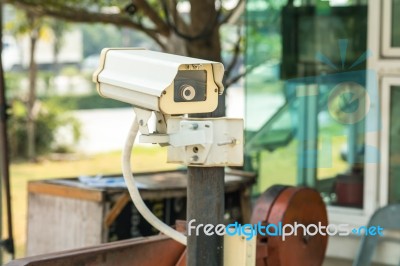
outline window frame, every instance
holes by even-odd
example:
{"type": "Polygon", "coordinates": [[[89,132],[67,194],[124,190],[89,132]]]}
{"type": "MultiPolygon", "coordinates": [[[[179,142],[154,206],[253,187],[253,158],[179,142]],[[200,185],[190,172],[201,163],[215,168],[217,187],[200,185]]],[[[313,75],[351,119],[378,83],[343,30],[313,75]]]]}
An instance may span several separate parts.
{"type": "Polygon", "coordinates": [[[400,86],[400,77],[388,76],[382,77],[381,88],[381,116],[385,118],[381,122],[380,147],[380,171],[379,177],[381,186],[380,187],[380,193],[379,200],[380,206],[386,206],[389,202],[389,165],[390,131],[390,114],[391,92],[393,87],[396,86],[396,87],[400,86]]]}
{"type": "Polygon", "coordinates": [[[400,57],[400,47],[394,47],[391,45],[392,41],[392,14],[393,0],[386,0],[382,1],[376,1],[382,3],[382,21],[381,26],[382,36],[381,41],[382,39],[381,48],[381,52],[384,57],[400,57]]]}

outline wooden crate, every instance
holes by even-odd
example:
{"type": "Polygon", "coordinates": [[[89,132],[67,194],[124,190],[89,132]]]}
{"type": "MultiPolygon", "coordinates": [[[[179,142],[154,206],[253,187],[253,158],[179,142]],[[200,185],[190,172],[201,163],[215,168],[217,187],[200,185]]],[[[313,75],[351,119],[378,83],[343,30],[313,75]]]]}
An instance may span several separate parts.
{"type": "MultiPolygon", "coordinates": [[[[34,181],[28,183],[28,209],[27,256],[35,255],[96,245],[102,243],[140,236],[152,235],[158,233],[140,215],[130,200],[129,194],[125,188],[95,188],[84,185],[76,178],[34,181]]],[[[186,211],[186,171],[165,171],[154,173],[136,174],[135,178],[141,186],[140,191],[143,198],[148,206],[159,218],[172,225],[176,219],[185,219],[186,211]]],[[[250,187],[256,179],[254,175],[243,172],[233,172],[225,175],[225,191],[226,213],[227,222],[235,221],[244,222],[248,221],[250,217],[250,187]]]]}

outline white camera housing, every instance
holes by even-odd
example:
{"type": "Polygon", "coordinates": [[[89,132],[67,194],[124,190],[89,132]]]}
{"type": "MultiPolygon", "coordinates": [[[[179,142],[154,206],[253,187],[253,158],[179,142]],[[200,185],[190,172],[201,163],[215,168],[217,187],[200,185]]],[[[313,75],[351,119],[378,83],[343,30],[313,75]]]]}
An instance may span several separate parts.
{"type": "Polygon", "coordinates": [[[193,58],[146,50],[142,48],[104,48],[101,53],[99,67],[93,75],[93,80],[96,84],[97,90],[101,96],[132,104],[136,107],[159,112],[170,115],[198,113],[206,113],[214,111],[218,105],[218,95],[222,95],[224,88],[222,82],[224,71],[222,63],[193,58]]]}

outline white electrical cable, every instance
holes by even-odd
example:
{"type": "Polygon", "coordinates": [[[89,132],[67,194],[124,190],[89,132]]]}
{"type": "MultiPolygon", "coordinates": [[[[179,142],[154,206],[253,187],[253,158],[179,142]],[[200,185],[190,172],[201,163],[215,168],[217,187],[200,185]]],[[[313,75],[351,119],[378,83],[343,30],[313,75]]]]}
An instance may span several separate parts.
{"type": "Polygon", "coordinates": [[[131,167],[131,154],[134,142],[136,138],[137,134],[139,130],[139,125],[136,117],[130,129],[128,137],[127,137],[123,151],[122,160],[122,166],[123,176],[132,200],[135,206],[141,215],[153,226],[161,232],[182,244],[185,245],[187,244],[187,237],[183,234],[177,231],[166,224],[160,220],[148,209],[140,195],[139,191],[135,183],[134,178],[132,174],[131,167]]]}

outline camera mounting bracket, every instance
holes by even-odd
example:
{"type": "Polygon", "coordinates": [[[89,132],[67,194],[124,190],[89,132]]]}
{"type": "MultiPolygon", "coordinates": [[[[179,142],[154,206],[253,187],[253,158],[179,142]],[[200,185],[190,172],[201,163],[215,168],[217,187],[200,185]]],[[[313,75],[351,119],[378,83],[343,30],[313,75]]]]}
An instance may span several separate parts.
{"type": "Polygon", "coordinates": [[[152,111],[136,108],[135,109],[140,132],[139,143],[149,143],[158,144],[162,146],[168,146],[168,156],[167,161],[170,163],[178,163],[190,166],[210,167],[215,166],[241,166],[243,162],[243,120],[231,118],[189,118],[181,116],[166,117],[159,112],[155,112],[156,118],[156,132],[150,133],[148,125],[152,111]]]}

